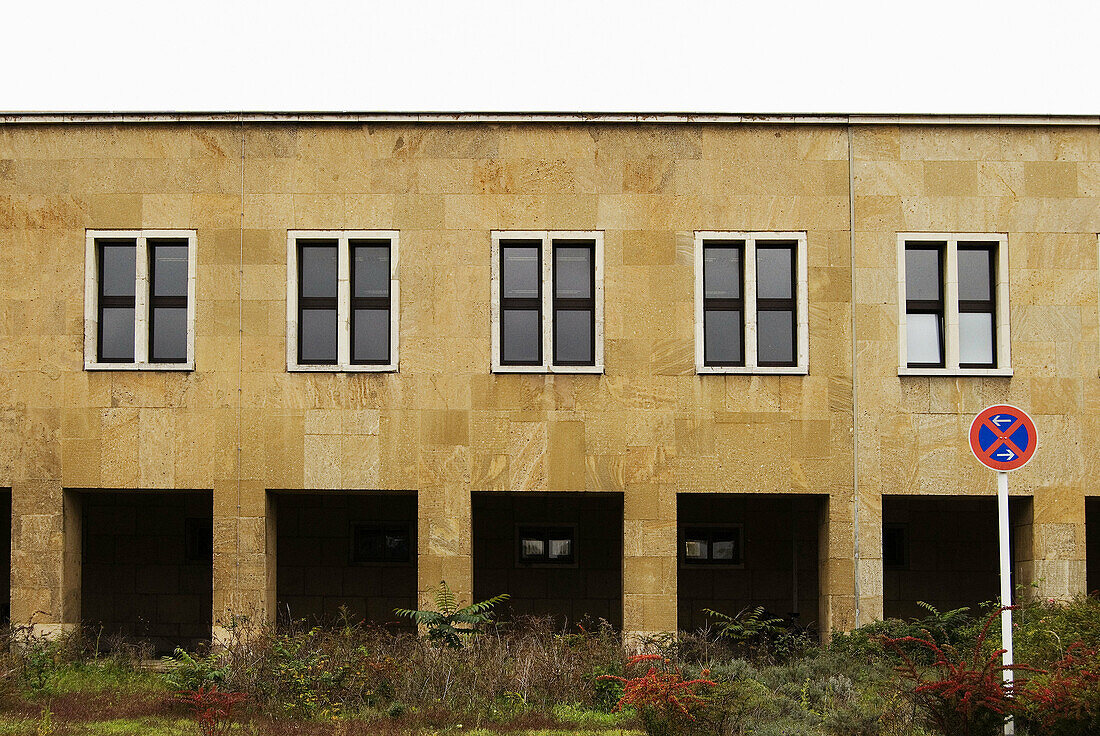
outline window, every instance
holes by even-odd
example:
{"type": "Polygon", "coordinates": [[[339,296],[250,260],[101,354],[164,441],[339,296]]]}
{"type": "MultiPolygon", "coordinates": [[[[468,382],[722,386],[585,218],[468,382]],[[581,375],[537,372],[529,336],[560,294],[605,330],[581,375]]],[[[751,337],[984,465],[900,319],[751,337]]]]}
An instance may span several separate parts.
{"type": "Polygon", "coordinates": [[[1007,271],[1006,238],[996,235],[903,234],[899,236],[898,251],[899,273],[899,329],[900,375],[919,375],[936,374],[1011,375],[1009,363],[1007,271]]]}
{"type": "Polygon", "coordinates": [[[195,231],[163,230],[136,231],[88,231],[86,237],[86,295],[85,368],[89,370],[194,370],[195,231]]]}
{"type": "Polygon", "coordinates": [[[717,565],[738,566],[743,565],[743,537],[741,525],[696,525],[681,528],[681,560],[684,565],[717,565]]]}
{"type": "Polygon", "coordinates": [[[522,564],[533,564],[570,566],[576,563],[575,545],[576,527],[572,525],[525,525],[517,528],[517,559],[522,564]]]}
{"type": "Polygon", "coordinates": [[[695,237],[696,273],[696,364],[698,373],[772,373],[805,374],[808,370],[808,326],[806,244],[806,233],[757,233],[697,232],[695,237]]]}
{"type": "Polygon", "coordinates": [[[391,231],[291,231],[288,236],[288,369],[296,371],[395,371],[398,367],[398,292],[397,269],[398,233],[391,231]]]}
{"type": "Polygon", "coordinates": [[[603,372],[603,251],[602,232],[532,232],[494,232],[492,276],[493,370],[497,372],[603,372]]]}
{"type": "Polygon", "coordinates": [[[412,548],[410,528],[409,524],[354,524],[353,529],[352,552],[351,556],[353,564],[407,563],[411,561],[412,548]]]}
{"type": "Polygon", "coordinates": [[[884,569],[905,569],[908,565],[908,549],[907,530],[904,524],[884,524],[883,529],[883,563],[884,569]]]}

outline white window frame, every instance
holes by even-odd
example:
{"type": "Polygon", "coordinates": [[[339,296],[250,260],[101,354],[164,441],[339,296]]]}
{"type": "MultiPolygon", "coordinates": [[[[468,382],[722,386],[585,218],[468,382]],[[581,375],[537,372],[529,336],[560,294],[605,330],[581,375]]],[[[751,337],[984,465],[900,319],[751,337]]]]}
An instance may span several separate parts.
{"type": "Polygon", "coordinates": [[[393,230],[287,230],[287,371],[294,372],[397,372],[399,368],[399,231],[393,230]],[[329,239],[338,241],[337,288],[338,351],[336,364],[316,365],[298,363],[298,276],[297,241],[299,239],[329,239]],[[351,362],[351,289],[349,241],[358,239],[390,240],[390,363],[374,365],[355,364],[351,362]]]}
{"type": "Polygon", "coordinates": [[[695,292],[695,360],[697,374],[751,374],[806,375],[809,371],[807,232],[719,231],[694,231],[695,292]],[[744,281],[742,285],[744,308],[744,366],[711,366],[705,364],[703,241],[744,241],[744,281]],[[791,366],[758,366],[756,278],[756,241],[796,241],[796,261],[795,328],[797,332],[796,353],[796,364],[791,366]]]}
{"type": "Polygon", "coordinates": [[[194,371],[195,366],[196,236],[196,230],[162,229],[115,230],[96,230],[86,229],[84,369],[90,371],[108,370],[129,371],[141,370],[170,371],[194,371]],[[187,296],[187,360],[180,363],[149,362],[149,348],[149,239],[186,240],[188,249],[187,296]],[[96,243],[100,239],[135,240],[135,361],[131,363],[99,362],[98,357],[98,257],[96,243]]]}
{"type": "Polygon", "coordinates": [[[602,231],[492,231],[491,282],[491,321],[492,373],[549,373],[602,374],[604,370],[604,242],[602,231]],[[501,363],[500,266],[501,240],[539,240],[542,244],[542,363],[538,365],[505,365],[501,363]],[[556,365],[553,361],[553,245],[554,240],[592,240],[595,244],[594,281],[594,366],[556,365]]]}
{"type": "Polygon", "coordinates": [[[1012,376],[1010,346],[1008,238],[1005,233],[945,233],[907,232],[897,234],[897,267],[899,376],[1012,376]],[[907,357],[907,332],[905,255],[906,243],[933,242],[946,243],[943,278],[945,367],[909,367],[907,357]],[[996,368],[960,368],[958,269],[957,255],[959,241],[968,242],[982,242],[997,245],[997,268],[995,290],[996,368]]]}

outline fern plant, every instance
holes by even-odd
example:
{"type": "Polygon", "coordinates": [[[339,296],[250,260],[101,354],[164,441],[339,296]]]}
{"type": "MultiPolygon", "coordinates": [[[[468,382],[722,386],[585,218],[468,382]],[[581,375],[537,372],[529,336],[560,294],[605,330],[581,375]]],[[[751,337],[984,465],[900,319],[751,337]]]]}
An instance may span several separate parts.
{"type": "Polygon", "coordinates": [[[765,610],[762,605],[751,609],[747,608],[732,616],[710,609],[702,609],[707,616],[715,619],[715,628],[718,636],[735,643],[746,643],[761,638],[766,638],[776,636],[785,632],[785,627],[782,619],[765,615],[765,610]]]}
{"type": "Polygon", "coordinates": [[[459,607],[456,596],[444,580],[435,591],[435,610],[415,610],[398,608],[394,611],[397,616],[411,619],[417,625],[425,627],[428,639],[435,645],[453,648],[463,648],[464,639],[478,634],[482,626],[492,623],[494,606],[510,598],[509,594],[501,594],[483,601],[459,607]]]}

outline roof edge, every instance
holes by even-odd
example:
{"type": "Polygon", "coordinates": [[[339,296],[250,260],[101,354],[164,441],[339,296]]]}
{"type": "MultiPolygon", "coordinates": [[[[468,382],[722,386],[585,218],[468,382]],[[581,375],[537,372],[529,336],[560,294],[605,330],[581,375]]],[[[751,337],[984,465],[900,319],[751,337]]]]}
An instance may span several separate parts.
{"type": "Polygon", "coordinates": [[[1100,115],[978,114],[837,114],[827,113],[783,114],[667,113],[469,112],[427,112],[405,113],[365,112],[0,112],[0,124],[235,123],[487,123],[520,124],[524,123],[617,124],[704,124],[727,125],[767,124],[850,125],[984,125],[1007,126],[1100,126],[1100,115]]]}

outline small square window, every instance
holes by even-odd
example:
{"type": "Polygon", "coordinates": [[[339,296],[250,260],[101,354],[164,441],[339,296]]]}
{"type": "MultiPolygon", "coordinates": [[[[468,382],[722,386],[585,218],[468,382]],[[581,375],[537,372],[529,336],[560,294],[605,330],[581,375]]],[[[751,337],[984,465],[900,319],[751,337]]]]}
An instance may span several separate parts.
{"type": "Polygon", "coordinates": [[[681,528],[681,561],[687,565],[721,565],[738,566],[743,564],[743,540],[742,527],[738,525],[694,525],[681,528]]]}
{"type": "Polygon", "coordinates": [[[808,295],[805,233],[758,233],[696,232],[696,361],[698,373],[774,373],[805,374],[808,370],[808,295]]]}
{"type": "Polygon", "coordinates": [[[198,517],[185,519],[185,559],[187,563],[202,564],[211,564],[213,556],[213,523],[211,517],[198,517]]]}
{"type": "Polygon", "coordinates": [[[88,231],[86,243],[86,299],[85,370],[194,370],[194,307],[195,231],[142,230],[137,231],[88,231]]]}
{"type": "Polygon", "coordinates": [[[494,253],[492,271],[493,372],[558,372],[599,373],[603,370],[602,232],[493,232],[494,253]]]}
{"type": "Polygon", "coordinates": [[[899,279],[899,375],[1011,375],[1009,364],[1006,243],[1004,236],[991,235],[921,234],[899,234],[898,253],[899,279]]]}
{"type": "Polygon", "coordinates": [[[398,340],[397,233],[392,231],[291,231],[288,235],[288,369],[294,371],[396,371],[398,366],[398,340]]]}
{"type": "Polygon", "coordinates": [[[411,561],[412,548],[410,528],[408,524],[355,524],[353,529],[352,560],[353,564],[407,563],[411,561]]]}
{"type": "Polygon", "coordinates": [[[575,563],[575,547],[576,527],[571,525],[525,525],[517,528],[518,552],[518,559],[521,564],[571,565],[575,563]]]}

